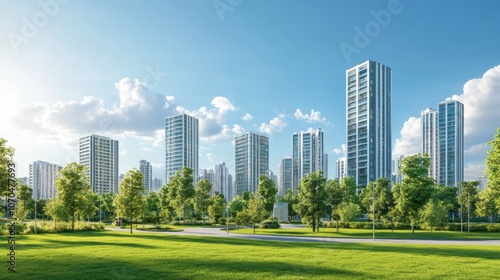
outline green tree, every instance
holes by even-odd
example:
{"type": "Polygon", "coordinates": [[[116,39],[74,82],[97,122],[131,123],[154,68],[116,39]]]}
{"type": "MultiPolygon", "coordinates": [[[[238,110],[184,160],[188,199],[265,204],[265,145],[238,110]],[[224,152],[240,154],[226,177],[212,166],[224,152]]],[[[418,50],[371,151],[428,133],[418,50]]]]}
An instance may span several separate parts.
{"type": "Polygon", "coordinates": [[[83,200],[84,206],[78,211],[77,215],[80,216],[80,219],[85,219],[86,216],[90,221],[90,217],[96,216],[95,215],[99,208],[95,205],[98,205],[99,200],[99,196],[95,193],[90,193],[89,196],[85,197],[84,202],[83,200]]]}
{"type": "Polygon", "coordinates": [[[452,216],[454,219],[454,214],[459,208],[458,199],[457,201],[458,188],[456,187],[451,187],[440,184],[439,184],[435,186],[435,197],[437,201],[442,202],[442,205],[446,208],[448,212],[451,212],[453,216],[452,216]]]}
{"type": "Polygon", "coordinates": [[[76,163],[68,163],[60,172],[55,184],[57,191],[57,199],[67,211],[68,215],[71,217],[72,229],[74,232],[74,224],[76,216],[84,211],[87,206],[87,197],[92,196],[92,190],[89,184],[89,179],[86,174],[86,167],[76,163]]]}
{"type": "Polygon", "coordinates": [[[44,220],[48,218],[47,214],[45,211],[45,206],[47,205],[48,201],[48,199],[40,199],[36,201],[36,216],[37,220],[39,218],[44,219],[44,220]]]}
{"type": "Polygon", "coordinates": [[[294,207],[294,209],[308,225],[311,225],[313,232],[319,229],[319,222],[326,212],[326,203],[327,199],[326,184],[326,179],[322,176],[321,172],[314,172],[306,175],[301,181],[297,197],[298,197],[298,202],[294,207]]]}
{"type": "Polygon", "coordinates": [[[291,189],[289,189],[285,192],[285,196],[283,198],[284,202],[288,203],[288,211],[289,218],[298,214],[296,212],[294,209],[294,205],[298,203],[298,201],[297,196],[293,195],[293,193],[291,189]]]}
{"type": "Polygon", "coordinates": [[[342,202],[339,206],[337,212],[339,216],[341,222],[345,223],[348,222],[352,221],[361,214],[361,211],[359,205],[351,202],[342,202]]]}
{"type": "Polygon", "coordinates": [[[116,208],[113,202],[117,195],[118,194],[112,193],[104,193],[100,195],[101,210],[105,220],[109,217],[115,217],[116,215],[116,208]]]}
{"type": "Polygon", "coordinates": [[[433,232],[433,228],[437,226],[446,224],[448,220],[448,212],[447,208],[443,202],[436,199],[438,198],[434,198],[429,200],[424,207],[420,213],[420,217],[421,223],[430,229],[431,233],[433,232]]]}
{"type": "Polygon", "coordinates": [[[327,183],[326,187],[327,199],[327,204],[333,220],[335,220],[336,224],[336,232],[340,231],[339,230],[339,222],[340,218],[339,211],[339,205],[342,203],[343,199],[343,192],[340,185],[339,181],[335,179],[331,180],[328,180],[327,183]]]}
{"type": "Polygon", "coordinates": [[[33,189],[29,186],[24,184],[20,184],[17,188],[17,196],[18,202],[16,206],[15,215],[16,218],[21,221],[25,220],[28,215],[34,210],[33,189]]]}
{"type": "Polygon", "coordinates": [[[205,217],[207,213],[210,204],[211,198],[210,200],[210,195],[212,188],[212,186],[210,182],[206,179],[201,179],[203,180],[198,181],[196,191],[195,189],[194,202],[194,209],[200,213],[202,217],[202,223],[204,223],[205,217]]]}
{"type": "Polygon", "coordinates": [[[487,188],[490,189],[492,198],[495,201],[497,209],[500,209],[500,126],[497,130],[493,140],[489,141],[487,144],[491,146],[487,153],[485,174],[488,179],[487,184],[487,188]]]}
{"type": "Polygon", "coordinates": [[[490,217],[489,218],[491,224],[493,221],[493,217],[497,214],[497,210],[498,210],[492,194],[493,193],[490,188],[486,188],[486,189],[480,192],[479,193],[479,199],[476,204],[477,209],[476,210],[478,215],[486,217],[490,217]]]}
{"type": "Polygon", "coordinates": [[[192,200],[195,194],[195,189],[193,183],[193,169],[184,166],[181,170],[176,172],[171,178],[169,184],[168,191],[168,198],[170,205],[174,207],[176,211],[182,215],[184,224],[186,219],[186,211],[192,203],[192,200]]]}
{"type": "Polygon", "coordinates": [[[361,200],[361,204],[368,215],[369,218],[373,220],[373,204],[375,204],[375,221],[380,221],[384,219],[388,220],[388,216],[390,212],[394,206],[394,199],[393,194],[391,190],[391,183],[389,179],[385,178],[379,178],[374,182],[370,182],[366,188],[362,189],[360,196],[361,200]],[[375,194],[373,196],[373,188],[375,194]]]}
{"type": "MultiPolygon", "coordinates": [[[[464,209],[467,213],[467,217],[470,222],[470,216],[473,216],[475,212],[475,206],[478,199],[478,191],[479,181],[465,181],[459,183],[461,187],[459,191],[458,200],[459,204],[460,204],[462,209],[464,209]]],[[[461,228],[463,228],[463,219],[461,219],[461,228]]],[[[461,211],[461,216],[463,216],[463,211],[461,211]]],[[[469,221],[467,226],[469,227],[469,221]]]]}
{"type": "Polygon", "coordinates": [[[265,212],[266,210],[266,214],[268,214],[272,212],[274,208],[274,204],[276,201],[277,188],[276,187],[274,181],[267,176],[263,175],[259,176],[258,193],[259,194],[263,201],[264,207],[265,212]]]}
{"type": "Polygon", "coordinates": [[[171,204],[169,200],[170,190],[171,185],[166,184],[161,187],[159,192],[158,193],[159,202],[160,208],[160,216],[161,220],[167,222],[167,221],[171,221],[175,215],[175,210],[173,206],[171,204]]]}
{"type": "Polygon", "coordinates": [[[155,224],[160,224],[161,222],[161,218],[160,211],[161,213],[159,193],[154,192],[150,192],[146,195],[145,200],[145,209],[144,213],[146,221],[155,224]]]}
{"type": "Polygon", "coordinates": [[[119,193],[116,197],[114,201],[114,205],[116,206],[117,212],[120,217],[125,217],[130,218],[130,232],[132,235],[132,227],[133,219],[139,217],[143,215],[144,207],[144,202],[143,195],[145,191],[142,180],[144,175],[138,170],[134,168],[130,170],[125,174],[124,178],[120,184],[119,189],[119,193]]]}
{"type": "Polygon", "coordinates": [[[396,206],[395,207],[399,217],[406,217],[409,221],[412,229],[412,233],[414,233],[414,228],[419,220],[419,213],[427,203],[433,194],[434,179],[430,178],[428,175],[428,171],[430,164],[430,160],[427,155],[418,154],[406,157],[402,160],[402,164],[398,173],[405,175],[402,182],[393,188],[393,192],[396,206]]]}
{"type": "Polygon", "coordinates": [[[14,150],[13,148],[6,145],[7,141],[6,139],[0,138],[0,196],[6,195],[4,194],[7,193],[9,184],[9,178],[13,178],[10,175],[13,173],[9,171],[9,164],[11,164],[13,160],[14,154],[14,150]]]}
{"type": "Polygon", "coordinates": [[[214,224],[218,221],[220,217],[222,217],[224,212],[225,202],[223,195],[222,195],[217,192],[216,191],[214,196],[210,198],[210,202],[208,208],[208,213],[210,218],[214,224]]]}
{"type": "Polygon", "coordinates": [[[356,192],[357,187],[356,184],[354,177],[350,176],[346,177],[343,177],[340,183],[340,187],[342,194],[342,201],[344,202],[348,202],[356,204],[359,204],[359,197],[356,192]]]}
{"type": "Polygon", "coordinates": [[[263,199],[257,194],[250,194],[250,200],[249,200],[247,209],[245,210],[246,214],[242,214],[244,219],[247,215],[247,221],[253,225],[253,231],[254,235],[255,233],[256,224],[261,222],[264,217],[265,213],[264,204],[263,199]]]}
{"type": "Polygon", "coordinates": [[[54,232],[58,231],[57,230],[57,222],[58,220],[62,221],[66,221],[68,220],[70,216],[66,207],[64,207],[63,203],[63,202],[57,197],[48,201],[45,207],[45,211],[49,217],[50,216],[53,219],[54,223],[54,232]]]}
{"type": "Polygon", "coordinates": [[[246,209],[248,201],[245,201],[241,196],[237,195],[229,204],[229,209],[232,217],[237,217],[238,213],[242,212],[246,209]]]}

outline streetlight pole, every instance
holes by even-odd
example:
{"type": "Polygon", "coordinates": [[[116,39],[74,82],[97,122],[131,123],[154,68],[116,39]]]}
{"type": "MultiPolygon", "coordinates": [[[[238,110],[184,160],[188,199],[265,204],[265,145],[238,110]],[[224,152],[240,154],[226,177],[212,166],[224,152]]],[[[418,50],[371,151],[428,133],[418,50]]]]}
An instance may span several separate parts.
{"type": "Polygon", "coordinates": [[[38,233],[37,232],[37,227],[36,223],[37,213],[36,209],[37,207],[36,203],[37,199],[36,195],[35,194],[34,209],[34,234],[38,233]]]}
{"type": "Polygon", "coordinates": [[[469,196],[470,192],[468,192],[468,215],[467,219],[468,227],[468,233],[470,233],[470,198],[469,196]]]}
{"type": "Polygon", "coordinates": [[[373,214],[372,220],[373,230],[372,228],[373,236],[373,241],[375,241],[375,199],[375,185],[377,184],[373,183],[372,186],[372,216],[373,214]]]}
{"type": "Polygon", "coordinates": [[[226,234],[228,234],[228,230],[229,220],[228,215],[229,217],[229,205],[227,201],[226,202],[226,234]]]}

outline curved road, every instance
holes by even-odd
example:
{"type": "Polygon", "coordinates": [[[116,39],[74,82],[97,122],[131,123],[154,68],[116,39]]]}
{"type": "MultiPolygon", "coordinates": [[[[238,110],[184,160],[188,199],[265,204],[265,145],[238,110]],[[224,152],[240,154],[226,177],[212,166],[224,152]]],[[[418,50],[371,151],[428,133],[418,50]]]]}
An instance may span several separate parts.
{"type": "MultiPolygon", "coordinates": [[[[440,245],[493,245],[500,246],[500,240],[428,240],[406,239],[375,239],[375,241],[371,239],[351,238],[337,238],[315,237],[276,236],[275,235],[245,234],[238,234],[228,233],[220,228],[204,228],[201,227],[197,228],[187,228],[182,231],[174,232],[138,230],[140,232],[144,232],[161,234],[180,235],[209,236],[213,237],[234,238],[242,238],[258,240],[283,241],[288,242],[324,242],[347,243],[381,243],[404,244],[417,244],[440,245]]],[[[129,229],[109,228],[105,228],[109,230],[122,231],[129,231],[129,229]]]]}

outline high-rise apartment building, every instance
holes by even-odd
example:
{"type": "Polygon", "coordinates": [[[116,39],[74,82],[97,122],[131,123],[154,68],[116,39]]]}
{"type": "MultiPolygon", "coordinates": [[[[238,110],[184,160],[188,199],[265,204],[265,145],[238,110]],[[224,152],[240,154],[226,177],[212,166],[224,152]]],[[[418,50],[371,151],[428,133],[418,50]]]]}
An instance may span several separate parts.
{"type": "Polygon", "coordinates": [[[336,171],[335,178],[339,180],[339,182],[342,178],[346,177],[346,157],[341,157],[337,159],[336,164],[336,171]]]}
{"type": "Polygon", "coordinates": [[[87,174],[94,192],[98,194],[109,193],[118,193],[118,169],[119,147],[119,142],[106,137],[95,135],[87,136],[79,139],[79,163],[87,167],[87,174]]]}
{"type": "Polygon", "coordinates": [[[438,104],[438,110],[427,109],[423,111],[421,116],[422,128],[422,153],[427,153],[431,160],[431,166],[429,172],[429,176],[433,177],[437,183],[448,186],[455,186],[460,187],[459,183],[464,180],[464,105],[457,100],[448,99],[438,104]]]}
{"type": "Polygon", "coordinates": [[[268,175],[269,165],[269,137],[254,132],[250,132],[236,137],[235,140],[235,184],[236,194],[239,195],[246,191],[252,193],[256,193],[258,189],[259,177],[262,175],[268,175]]]}
{"type": "Polygon", "coordinates": [[[391,178],[391,108],[392,76],[390,68],[377,62],[371,61],[366,61],[346,71],[346,88],[347,140],[347,176],[351,176],[355,179],[357,186],[364,187],[371,181],[381,178],[391,178]]]}
{"type": "Polygon", "coordinates": [[[144,190],[145,188],[146,193],[153,192],[154,190],[153,186],[152,169],[151,163],[145,160],[141,160],[139,169],[142,174],[143,174],[143,179],[142,179],[144,190]]]}
{"type": "Polygon", "coordinates": [[[162,179],[157,178],[153,178],[152,182],[153,186],[153,190],[156,191],[160,190],[163,185],[162,179]]]}
{"type": "Polygon", "coordinates": [[[293,162],[292,158],[286,158],[281,161],[279,168],[278,192],[281,196],[285,195],[287,190],[292,190],[294,196],[297,192],[297,190],[293,188],[292,182],[293,170],[293,162]]]}
{"type": "Polygon", "coordinates": [[[33,199],[37,200],[40,199],[52,199],[56,197],[57,189],[56,191],[55,182],[59,173],[63,166],[56,164],[54,164],[42,161],[36,161],[29,164],[29,185],[33,191],[33,199]]]}
{"type": "Polygon", "coordinates": [[[422,154],[427,154],[431,160],[429,171],[429,176],[434,178],[439,182],[439,140],[438,136],[439,134],[438,115],[437,111],[432,109],[433,108],[429,108],[421,112],[421,118],[422,140],[422,154]]]}
{"type": "Polygon", "coordinates": [[[193,169],[193,177],[195,181],[198,174],[198,163],[199,141],[199,132],[198,119],[185,114],[165,118],[165,138],[166,160],[166,183],[168,184],[172,176],[178,171],[185,167],[193,169]]]}
{"type": "Polygon", "coordinates": [[[225,200],[228,201],[231,194],[230,187],[230,181],[229,170],[223,161],[215,166],[215,170],[213,190],[214,190],[224,195],[225,200]]]}
{"type": "Polygon", "coordinates": [[[324,172],[324,149],[323,132],[320,128],[315,131],[311,131],[296,133],[292,134],[292,149],[293,171],[294,173],[292,177],[294,190],[298,190],[301,179],[310,173],[319,171],[324,172]]]}

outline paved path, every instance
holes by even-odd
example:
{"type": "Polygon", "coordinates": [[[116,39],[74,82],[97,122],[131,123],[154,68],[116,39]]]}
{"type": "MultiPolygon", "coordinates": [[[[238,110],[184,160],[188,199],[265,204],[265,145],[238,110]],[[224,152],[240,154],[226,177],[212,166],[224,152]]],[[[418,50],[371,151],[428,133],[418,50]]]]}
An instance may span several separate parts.
{"type": "MultiPolygon", "coordinates": [[[[220,228],[197,228],[187,228],[182,231],[175,232],[159,231],[148,231],[138,230],[141,232],[176,235],[185,235],[206,236],[232,238],[242,238],[258,240],[283,241],[288,242],[320,242],[343,243],[380,243],[403,244],[420,244],[443,245],[493,245],[500,246],[500,240],[430,240],[408,239],[376,239],[375,241],[371,239],[351,238],[338,238],[316,237],[306,237],[284,236],[252,234],[235,234],[230,232],[228,233],[220,228]]],[[[129,229],[107,228],[108,230],[123,231],[129,231],[129,229]]]]}

